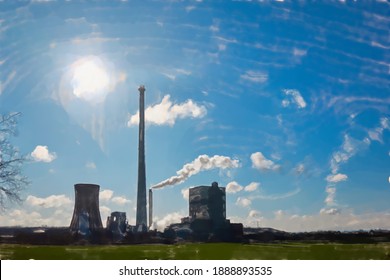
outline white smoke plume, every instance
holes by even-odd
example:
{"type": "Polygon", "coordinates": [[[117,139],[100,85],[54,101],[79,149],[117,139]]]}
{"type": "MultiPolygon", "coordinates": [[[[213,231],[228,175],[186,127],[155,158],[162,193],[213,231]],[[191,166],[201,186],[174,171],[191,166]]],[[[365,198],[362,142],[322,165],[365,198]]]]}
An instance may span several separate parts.
{"type": "Polygon", "coordinates": [[[190,163],[185,164],[181,170],[177,171],[177,175],[169,178],[153,186],[154,189],[158,188],[162,188],[169,185],[174,185],[179,184],[185,181],[190,177],[197,174],[202,171],[216,169],[220,169],[239,168],[239,161],[236,159],[232,159],[229,157],[217,155],[210,157],[207,155],[199,155],[195,160],[190,163]]]}

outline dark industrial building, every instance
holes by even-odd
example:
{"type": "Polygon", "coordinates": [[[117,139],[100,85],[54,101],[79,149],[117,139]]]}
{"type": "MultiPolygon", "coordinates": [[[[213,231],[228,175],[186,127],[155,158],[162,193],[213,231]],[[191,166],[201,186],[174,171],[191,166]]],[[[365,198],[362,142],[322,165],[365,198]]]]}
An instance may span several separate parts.
{"type": "Polygon", "coordinates": [[[107,217],[106,230],[110,232],[112,236],[113,239],[119,239],[123,238],[126,234],[127,229],[128,225],[125,212],[121,212],[115,211],[114,213],[113,211],[109,217],[107,217]]]}
{"type": "Polygon", "coordinates": [[[175,235],[180,238],[207,241],[236,241],[241,239],[243,234],[243,225],[241,224],[230,223],[230,220],[226,220],[226,193],[225,188],[219,187],[217,182],[213,182],[211,186],[202,186],[194,187],[189,189],[189,216],[182,219],[182,222],[178,224],[172,224],[166,229],[166,233],[175,235]]]}
{"type": "Polygon", "coordinates": [[[71,222],[70,227],[71,232],[84,236],[88,236],[94,232],[103,229],[99,208],[99,192],[100,186],[93,184],[74,184],[75,196],[75,203],[74,210],[71,222]]]}
{"type": "Polygon", "coordinates": [[[202,186],[194,187],[189,189],[189,217],[191,221],[198,219],[208,219],[212,220],[216,224],[220,224],[224,222],[226,218],[226,195],[225,188],[221,187],[218,187],[218,183],[214,182],[211,187],[209,186],[202,186]]]}

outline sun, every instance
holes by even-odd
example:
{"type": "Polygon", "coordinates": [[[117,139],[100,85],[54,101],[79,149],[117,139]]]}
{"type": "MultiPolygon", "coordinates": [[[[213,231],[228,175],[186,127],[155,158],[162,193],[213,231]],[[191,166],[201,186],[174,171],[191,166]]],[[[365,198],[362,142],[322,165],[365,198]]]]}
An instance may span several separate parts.
{"type": "Polygon", "coordinates": [[[103,61],[99,57],[93,56],[82,58],[73,63],[71,67],[71,82],[73,89],[73,94],[77,97],[86,101],[93,104],[101,103],[104,100],[110,89],[110,76],[105,69],[103,61]]]}

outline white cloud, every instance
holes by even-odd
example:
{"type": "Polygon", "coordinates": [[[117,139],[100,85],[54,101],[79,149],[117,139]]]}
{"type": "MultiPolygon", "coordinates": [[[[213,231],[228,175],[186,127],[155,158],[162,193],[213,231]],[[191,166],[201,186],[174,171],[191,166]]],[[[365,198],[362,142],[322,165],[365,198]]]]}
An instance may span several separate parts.
{"type": "Polygon", "coordinates": [[[298,90],[294,89],[284,89],[283,91],[287,98],[282,101],[282,106],[285,107],[289,106],[291,104],[289,103],[294,103],[299,108],[305,108],[307,105],[304,99],[298,90]]]}
{"type": "Polygon", "coordinates": [[[187,76],[192,74],[192,72],[184,69],[179,68],[174,70],[179,74],[182,74],[187,76]]]}
{"type": "Polygon", "coordinates": [[[286,99],[282,100],[282,106],[284,107],[288,107],[290,105],[290,101],[286,99]]]}
{"type": "Polygon", "coordinates": [[[337,215],[341,213],[340,209],[334,208],[327,208],[329,209],[324,208],[320,210],[320,214],[333,215],[337,215]]]}
{"type": "Polygon", "coordinates": [[[233,38],[233,39],[221,37],[222,36],[215,36],[213,37],[220,41],[226,43],[237,43],[237,40],[233,38]]]}
{"type": "Polygon", "coordinates": [[[342,181],[346,181],[348,178],[349,177],[345,174],[337,173],[339,174],[331,174],[326,177],[326,180],[331,183],[337,183],[342,181]]]}
{"type": "Polygon", "coordinates": [[[254,182],[251,183],[244,188],[245,191],[249,192],[253,192],[253,191],[257,190],[257,189],[260,185],[260,183],[254,182]]]}
{"type": "Polygon", "coordinates": [[[201,155],[190,163],[185,164],[182,169],[176,172],[178,174],[175,176],[173,176],[153,186],[153,188],[161,188],[168,185],[175,185],[181,183],[185,181],[190,177],[197,174],[202,171],[217,169],[223,170],[233,168],[239,168],[239,161],[236,159],[232,159],[229,157],[217,155],[210,157],[207,155],[201,155]]]}
{"type": "Polygon", "coordinates": [[[328,206],[332,206],[336,204],[335,202],[336,188],[328,186],[326,189],[327,195],[327,196],[325,200],[326,205],[328,206]]]}
{"type": "Polygon", "coordinates": [[[276,170],[280,169],[280,165],[275,164],[274,162],[268,159],[266,159],[264,155],[260,152],[256,152],[251,155],[252,167],[259,170],[264,171],[272,170],[276,170]]]}
{"type": "Polygon", "coordinates": [[[376,212],[360,214],[356,214],[350,209],[344,209],[341,211],[335,208],[326,208],[314,214],[300,214],[281,212],[275,213],[274,217],[267,217],[264,212],[260,218],[256,215],[244,217],[228,217],[233,223],[240,222],[249,227],[257,226],[260,219],[262,227],[268,227],[293,232],[315,231],[322,230],[338,230],[342,231],[349,230],[357,230],[386,229],[390,228],[390,212],[376,212]]]}
{"type": "Polygon", "coordinates": [[[235,181],[232,181],[226,185],[226,192],[229,193],[236,193],[241,191],[244,190],[247,192],[252,192],[256,190],[260,184],[261,183],[252,182],[246,186],[244,187],[239,184],[235,181]]]}
{"type": "Polygon", "coordinates": [[[243,187],[236,182],[237,181],[233,181],[229,183],[226,186],[226,192],[229,193],[236,193],[244,189],[243,188],[243,187]]]}
{"type": "Polygon", "coordinates": [[[126,199],[125,197],[121,196],[118,196],[114,197],[110,200],[114,203],[119,205],[123,205],[127,203],[130,203],[131,201],[126,199]]]}
{"type": "Polygon", "coordinates": [[[278,194],[264,195],[265,194],[256,195],[249,197],[252,199],[270,200],[274,200],[285,199],[294,196],[301,192],[301,188],[297,188],[287,193],[278,194]]]}
{"type": "Polygon", "coordinates": [[[211,25],[209,28],[210,31],[214,32],[218,32],[219,31],[219,27],[216,25],[211,25]]]}
{"type": "Polygon", "coordinates": [[[305,167],[304,164],[301,163],[297,165],[294,169],[297,174],[300,175],[305,171],[305,167]]]}
{"type": "Polygon", "coordinates": [[[118,205],[123,205],[127,203],[131,203],[131,200],[126,199],[126,197],[122,196],[113,196],[114,192],[111,190],[108,189],[101,191],[99,195],[99,199],[100,201],[108,203],[111,202],[118,205]]]}
{"type": "Polygon", "coordinates": [[[383,138],[383,133],[386,129],[390,129],[389,119],[387,118],[381,118],[380,121],[380,126],[379,126],[368,131],[368,135],[371,140],[377,141],[381,143],[383,143],[382,136],[383,138]]]}
{"type": "Polygon", "coordinates": [[[45,198],[41,198],[30,195],[26,198],[26,203],[32,206],[34,206],[46,208],[56,208],[71,204],[72,202],[69,197],[68,197],[64,195],[52,195],[45,198]]]}
{"type": "Polygon", "coordinates": [[[188,6],[185,8],[187,12],[189,12],[197,8],[194,6],[188,6]]]}
{"type": "Polygon", "coordinates": [[[3,83],[0,79],[0,95],[1,95],[11,82],[15,77],[16,75],[16,71],[12,71],[8,76],[6,80],[3,83]]]}
{"type": "Polygon", "coordinates": [[[334,175],[335,174],[337,173],[340,165],[344,163],[347,163],[350,158],[354,156],[357,152],[365,149],[370,145],[370,141],[366,141],[369,140],[365,138],[363,141],[360,141],[349,136],[349,135],[345,134],[343,143],[340,149],[332,154],[332,156],[330,162],[331,171],[334,175]]]}
{"type": "Polygon", "coordinates": [[[385,129],[390,129],[390,123],[389,119],[384,117],[385,118],[381,118],[380,123],[382,128],[385,129]]]}
{"type": "Polygon", "coordinates": [[[227,47],[226,44],[218,44],[218,50],[221,51],[225,51],[227,47]]]}
{"type": "Polygon", "coordinates": [[[187,70],[178,68],[179,69],[166,69],[161,72],[161,74],[162,74],[166,77],[173,81],[176,80],[177,76],[179,75],[183,75],[188,76],[192,74],[192,72],[187,70]]]}
{"type": "Polygon", "coordinates": [[[109,207],[105,206],[100,206],[99,209],[101,217],[103,221],[104,222],[108,216],[109,217],[111,214],[111,209],[109,207]]]}
{"type": "Polygon", "coordinates": [[[99,200],[104,201],[108,201],[112,198],[113,194],[113,191],[108,189],[106,190],[104,190],[100,192],[99,196],[99,200]]]}
{"type": "MultiPolygon", "coordinates": [[[[192,118],[200,118],[204,117],[207,113],[206,107],[202,105],[199,105],[190,99],[183,103],[179,104],[173,104],[170,99],[170,95],[165,95],[161,102],[161,103],[151,106],[147,107],[145,111],[145,120],[146,124],[157,125],[166,125],[173,126],[177,119],[192,118]]],[[[129,116],[128,127],[138,125],[139,121],[139,111],[136,114],[129,116]]]]}
{"type": "MultiPolygon", "coordinates": [[[[348,178],[347,174],[338,173],[341,164],[347,163],[351,157],[360,151],[366,149],[372,143],[367,137],[360,141],[351,137],[347,134],[344,135],[344,140],[340,148],[332,154],[330,162],[331,175],[330,173],[325,180],[333,186],[338,183],[347,180],[348,178]]],[[[328,186],[326,187],[327,196],[325,202],[327,206],[331,206],[336,205],[335,200],[336,188],[328,186]]]]}
{"type": "Polygon", "coordinates": [[[293,55],[296,56],[301,57],[306,55],[307,53],[307,51],[305,50],[294,48],[293,51],[293,55]]]}
{"type": "Polygon", "coordinates": [[[155,226],[154,227],[161,231],[163,230],[169,225],[173,223],[179,223],[184,216],[184,215],[178,212],[173,212],[175,213],[170,213],[166,215],[162,218],[154,217],[154,222],[155,226]]]}
{"type": "Polygon", "coordinates": [[[48,163],[56,159],[57,157],[55,153],[53,152],[49,152],[48,148],[49,147],[45,146],[38,145],[31,154],[32,157],[35,161],[40,162],[46,162],[48,163]]]}
{"type": "Polygon", "coordinates": [[[91,161],[86,163],[86,168],[91,169],[96,169],[96,164],[93,162],[91,161]]]}
{"type": "Polygon", "coordinates": [[[251,205],[251,200],[247,198],[245,198],[239,197],[236,202],[236,205],[243,207],[247,207],[251,205]]]}
{"type": "Polygon", "coordinates": [[[240,77],[245,80],[256,83],[263,83],[267,82],[268,78],[268,74],[264,72],[253,71],[249,70],[250,71],[246,71],[246,73],[241,75],[240,77]]]}
{"type": "Polygon", "coordinates": [[[28,211],[16,209],[11,211],[6,214],[0,215],[0,222],[2,226],[39,226],[47,223],[43,222],[43,218],[42,218],[41,214],[35,211],[28,211]]]}
{"type": "Polygon", "coordinates": [[[189,188],[184,188],[186,189],[182,189],[181,192],[182,195],[184,199],[188,201],[189,199],[189,188]]]}
{"type": "Polygon", "coordinates": [[[261,217],[261,212],[260,212],[256,210],[250,210],[249,214],[247,215],[252,218],[258,217],[261,217]]]}

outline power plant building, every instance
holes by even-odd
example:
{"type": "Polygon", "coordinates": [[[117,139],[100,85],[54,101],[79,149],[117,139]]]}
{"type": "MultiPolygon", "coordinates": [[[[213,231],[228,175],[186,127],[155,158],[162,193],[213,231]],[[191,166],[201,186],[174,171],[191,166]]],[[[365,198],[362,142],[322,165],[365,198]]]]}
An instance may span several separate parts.
{"type": "Polygon", "coordinates": [[[198,219],[205,219],[212,220],[212,222],[219,225],[225,222],[226,218],[226,192],[224,187],[218,187],[218,185],[215,181],[210,188],[210,186],[202,186],[194,187],[189,189],[189,217],[191,221],[198,219]]]}
{"type": "Polygon", "coordinates": [[[189,216],[182,219],[181,224],[172,224],[166,229],[169,231],[173,231],[178,236],[185,239],[201,240],[202,241],[211,240],[232,241],[242,239],[243,231],[243,224],[230,223],[230,220],[226,219],[226,189],[223,187],[219,187],[217,182],[213,182],[211,186],[198,186],[189,189],[189,216]]]}
{"type": "Polygon", "coordinates": [[[126,213],[124,212],[123,212],[116,211],[111,213],[111,215],[107,218],[106,229],[114,236],[112,237],[117,237],[121,238],[122,237],[126,234],[127,226],[128,226],[126,217],[126,213]]]}

